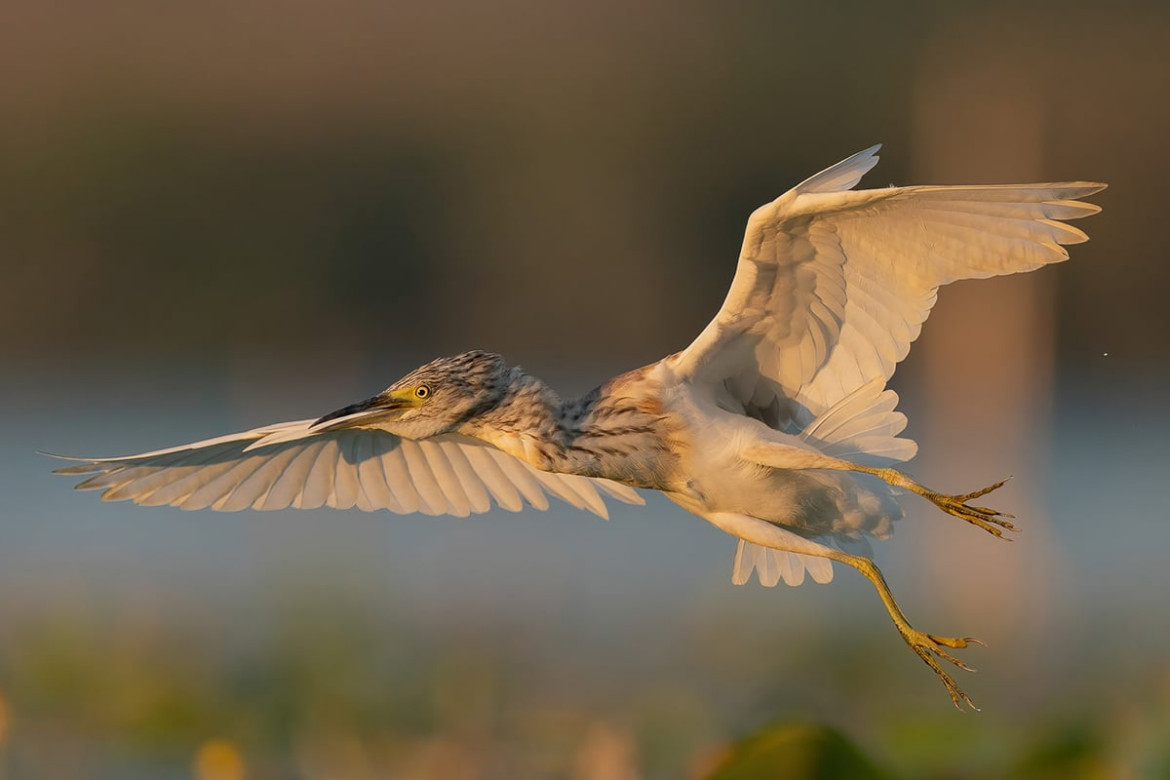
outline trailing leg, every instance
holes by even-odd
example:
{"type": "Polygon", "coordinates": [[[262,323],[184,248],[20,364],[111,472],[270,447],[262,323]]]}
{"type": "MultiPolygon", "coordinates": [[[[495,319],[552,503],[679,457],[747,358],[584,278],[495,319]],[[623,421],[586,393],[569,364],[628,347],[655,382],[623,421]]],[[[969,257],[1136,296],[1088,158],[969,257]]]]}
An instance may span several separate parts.
{"type": "Polygon", "coordinates": [[[976,671],[943,648],[961,649],[973,644],[984,644],[973,637],[955,638],[927,634],[912,627],[898,606],[879,568],[870,559],[830,549],[828,557],[853,567],[870,580],[903,638],[910,647],[939,677],[956,707],[961,709],[963,704],[973,709],[978,710],[970,698],[936,659],[945,660],[966,671],[976,671]]]}
{"type": "Polygon", "coordinates": [[[987,494],[1003,486],[1008,480],[1003,480],[971,493],[956,495],[943,494],[926,488],[898,470],[890,468],[872,468],[856,466],[854,470],[875,475],[892,485],[911,491],[927,499],[944,512],[974,525],[1000,538],[1011,539],[1003,536],[1003,530],[1014,531],[1018,530],[1010,521],[1014,516],[985,507],[969,505],[967,502],[987,494]]]}
{"type": "Polygon", "coordinates": [[[873,475],[893,486],[908,490],[925,498],[946,513],[959,518],[1003,539],[1004,530],[1013,531],[1018,530],[1010,521],[1014,516],[981,506],[971,506],[967,502],[992,492],[1006,483],[1006,479],[974,492],[958,495],[947,495],[927,488],[896,469],[871,467],[823,454],[818,451],[761,439],[744,448],[741,455],[745,460],[778,469],[828,469],[842,471],[854,471],[873,475]]]}
{"type": "Polygon", "coordinates": [[[978,709],[938,661],[945,660],[966,671],[975,671],[944,648],[961,649],[973,644],[983,644],[974,638],[954,638],[938,636],[915,630],[902,612],[876,564],[867,558],[850,554],[800,536],[759,518],[733,513],[713,513],[705,516],[708,521],[730,534],[759,545],[789,552],[826,558],[846,564],[859,571],[872,583],[902,637],[911,648],[940,678],[957,708],[965,704],[973,709],[978,709]]]}

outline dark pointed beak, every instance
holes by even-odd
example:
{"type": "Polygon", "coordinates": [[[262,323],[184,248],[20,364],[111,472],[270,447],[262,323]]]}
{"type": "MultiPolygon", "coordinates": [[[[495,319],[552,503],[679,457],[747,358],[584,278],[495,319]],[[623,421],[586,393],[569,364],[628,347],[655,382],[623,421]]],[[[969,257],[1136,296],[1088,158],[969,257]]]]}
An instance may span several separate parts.
{"type": "Polygon", "coordinates": [[[371,421],[371,418],[403,409],[409,405],[401,399],[381,394],[350,405],[325,415],[315,421],[311,427],[318,428],[325,426],[322,430],[337,430],[354,427],[358,424],[371,421]],[[337,421],[330,425],[325,425],[332,421],[337,421]]]}

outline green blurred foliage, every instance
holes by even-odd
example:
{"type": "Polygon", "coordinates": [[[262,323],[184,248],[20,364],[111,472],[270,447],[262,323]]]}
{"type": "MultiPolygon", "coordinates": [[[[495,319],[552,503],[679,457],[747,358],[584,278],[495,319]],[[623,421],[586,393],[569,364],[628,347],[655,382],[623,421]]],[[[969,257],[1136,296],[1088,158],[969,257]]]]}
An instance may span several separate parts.
{"type": "Polygon", "coordinates": [[[882,771],[839,731],[820,724],[798,723],[771,726],[734,745],[709,775],[709,780],[834,780],[838,778],[852,778],[856,780],[887,780],[890,776],[882,771]]]}
{"type": "MultiPolygon", "coordinates": [[[[552,654],[524,650],[524,639],[455,625],[438,635],[355,602],[313,603],[290,602],[254,639],[231,648],[216,640],[220,618],[183,616],[123,619],[110,624],[75,616],[9,621],[0,651],[0,765],[13,777],[73,776],[81,765],[87,777],[149,777],[189,765],[208,740],[220,740],[239,753],[251,777],[551,777],[870,778],[950,778],[969,780],[1128,777],[1166,777],[1170,762],[1170,689],[1155,690],[1143,705],[1111,705],[1100,697],[1015,718],[1009,713],[961,713],[952,708],[923,666],[907,663],[870,694],[825,682],[850,663],[833,636],[808,643],[817,665],[807,670],[828,700],[870,699],[880,703],[818,721],[796,714],[821,709],[792,696],[801,689],[784,663],[754,675],[756,685],[774,689],[756,715],[742,703],[744,690],[721,693],[718,663],[700,681],[671,659],[649,675],[617,667],[618,680],[573,676],[555,660],[591,653],[589,644],[552,654]],[[731,731],[750,731],[753,717],[769,723],[732,742],[731,731]],[[920,702],[907,695],[919,685],[929,694],[920,702]],[[831,675],[816,681],[820,667],[831,675]],[[791,713],[776,723],[776,711],[791,713]]],[[[740,652],[758,656],[768,641],[740,652]]],[[[1152,680],[1166,671],[1144,670],[1152,680]]],[[[853,639],[869,641],[868,630],[853,639]]]]}

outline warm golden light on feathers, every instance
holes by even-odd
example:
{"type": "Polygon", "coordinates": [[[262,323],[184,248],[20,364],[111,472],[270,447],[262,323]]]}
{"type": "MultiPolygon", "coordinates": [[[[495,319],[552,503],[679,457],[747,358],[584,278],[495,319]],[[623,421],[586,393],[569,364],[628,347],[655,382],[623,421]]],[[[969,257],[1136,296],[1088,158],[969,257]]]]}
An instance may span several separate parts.
{"type": "Polygon", "coordinates": [[[477,351],[432,361],[369,399],[313,420],[276,424],[196,443],[120,458],[82,459],[58,472],[86,476],[78,488],[100,490],[104,500],[222,510],[334,507],[460,515],[527,506],[546,509],[549,495],[606,517],[603,496],[642,504],[635,488],[656,490],[739,539],[732,581],[745,584],[755,571],[764,585],[832,580],[832,560],[854,567],[873,583],[905,642],[938,674],[956,704],[972,704],[939,660],[968,668],[950,653],[974,640],[930,635],[910,627],[869,555],[869,538],[887,538],[902,513],[894,489],[916,492],[944,511],[998,536],[1014,528],[1008,515],[969,503],[1003,483],[955,497],[927,489],[891,466],[914,456],[916,443],[899,436],[907,422],[886,384],[930,313],[939,286],[953,281],[1028,271],[1069,258],[1064,246],[1088,239],[1065,221],[1095,214],[1099,207],[1079,201],[1106,186],[1089,182],[991,186],[916,186],[854,191],[861,177],[878,162],[876,145],[814,176],[751,214],[731,289],[718,314],[688,348],[647,367],[619,376],[579,399],[563,401],[547,385],[493,354],[477,351]]]}

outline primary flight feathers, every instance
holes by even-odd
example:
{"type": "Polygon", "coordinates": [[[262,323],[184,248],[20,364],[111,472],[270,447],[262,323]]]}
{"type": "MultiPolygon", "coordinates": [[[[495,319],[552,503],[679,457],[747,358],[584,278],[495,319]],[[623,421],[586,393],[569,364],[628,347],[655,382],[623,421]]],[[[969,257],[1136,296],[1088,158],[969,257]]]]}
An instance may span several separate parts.
{"type": "Polygon", "coordinates": [[[935,302],[938,287],[951,281],[1022,272],[1069,258],[1063,246],[1088,240],[1083,231],[1062,222],[1099,213],[1099,206],[1076,201],[1105,188],[1104,184],[1087,182],[986,186],[914,186],[848,192],[878,160],[876,145],[808,179],[750,216],[733,284],[717,316],[676,360],[676,369],[693,382],[725,382],[735,398],[754,409],[765,411],[774,403],[794,402],[816,417],[874,376],[887,380],[909,350],[935,302]]]}
{"type": "Polygon", "coordinates": [[[147,506],[171,505],[188,510],[208,508],[223,511],[329,507],[462,516],[489,511],[493,503],[510,511],[520,511],[526,504],[541,510],[549,508],[547,494],[603,517],[609,516],[601,494],[632,504],[645,503],[632,488],[607,480],[541,471],[486,443],[453,433],[415,441],[377,430],[363,429],[313,432],[313,419],[270,426],[177,447],[120,458],[90,459],[54,473],[91,476],[76,487],[83,490],[103,490],[104,501],[129,500],[147,506]],[[266,439],[275,443],[252,447],[266,439]]]}

